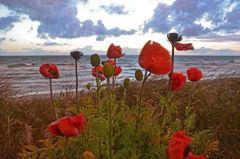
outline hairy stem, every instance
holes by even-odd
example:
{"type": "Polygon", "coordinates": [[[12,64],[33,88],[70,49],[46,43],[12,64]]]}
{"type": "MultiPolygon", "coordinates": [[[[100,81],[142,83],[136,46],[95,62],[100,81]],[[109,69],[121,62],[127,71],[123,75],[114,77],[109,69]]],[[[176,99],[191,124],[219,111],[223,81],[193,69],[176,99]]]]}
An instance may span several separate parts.
{"type": "Polygon", "coordinates": [[[147,69],[145,72],[144,78],[141,85],[140,91],[138,95],[138,107],[137,116],[134,132],[133,139],[133,143],[135,142],[138,131],[139,126],[140,124],[142,109],[142,93],[144,85],[147,79],[150,75],[151,73],[148,74],[147,69]]]}
{"type": "Polygon", "coordinates": [[[79,106],[78,93],[78,77],[77,64],[77,60],[75,60],[75,69],[76,83],[76,89],[75,93],[77,93],[75,95],[77,107],[78,112],[79,110],[79,106]]]}
{"type": "Polygon", "coordinates": [[[111,79],[107,78],[107,92],[108,96],[109,112],[109,158],[112,159],[112,106],[111,99],[110,84],[110,80],[111,79]]]}
{"type": "Polygon", "coordinates": [[[174,44],[171,43],[172,49],[172,67],[171,71],[169,75],[168,89],[169,92],[171,90],[172,78],[172,77],[174,70],[174,50],[175,52],[174,48],[174,44]]]}
{"type": "Polygon", "coordinates": [[[54,113],[55,117],[56,120],[58,118],[57,115],[55,108],[54,99],[53,98],[52,85],[52,78],[48,78],[51,80],[49,80],[50,86],[50,91],[51,101],[54,113]]]}

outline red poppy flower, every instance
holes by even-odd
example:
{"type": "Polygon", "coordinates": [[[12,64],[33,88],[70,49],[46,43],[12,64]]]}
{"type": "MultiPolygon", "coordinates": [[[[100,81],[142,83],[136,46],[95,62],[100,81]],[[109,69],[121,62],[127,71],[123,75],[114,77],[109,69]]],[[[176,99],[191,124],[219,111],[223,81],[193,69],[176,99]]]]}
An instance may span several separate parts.
{"type": "Polygon", "coordinates": [[[49,124],[48,129],[49,130],[51,134],[59,136],[63,136],[70,137],[80,135],[78,134],[82,133],[86,126],[86,121],[84,116],[83,113],[78,114],[80,115],[74,116],[66,116],[57,120],[58,121],[52,122],[53,123],[49,124]]]}
{"type": "Polygon", "coordinates": [[[202,156],[198,156],[191,154],[193,153],[189,153],[188,158],[189,159],[208,159],[206,157],[201,155],[202,156]]]}
{"type": "Polygon", "coordinates": [[[179,51],[193,50],[194,48],[192,45],[192,43],[188,43],[186,44],[178,43],[178,42],[174,44],[175,48],[179,51]]]}
{"type": "Polygon", "coordinates": [[[176,91],[177,91],[183,88],[184,85],[186,81],[186,76],[182,73],[181,73],[176,72],[172,74],[172,75],[171,90],[176,91]]]}
{"type": "Polygon", "coordinates": [[[114,69],[114,75],[117,76],[122,72],[122,70],[121,66],[116,66],[114,69]]]}
{"type": "Polygon", "coordinates": [[[192,81],[196,81],[200,80],[203,76],[202,72],[200,72],[202,71],[197,68],[189,68],[187,71],[187,75],[189,80],[192,81]]]}
{"type": "Polygon", "coordinates": [[[153,41],[148,41],[144,46],[141,51],[138,61],[140,66],[143,68],[144,68],[150,72],[159,75],[164,74],[168,74],[171,70],[172,66],[171,59],[168,51],[158,43],[153,41]]]}
{"type": "Polygon", "coordinates": [[[101,81],[105,80],[105,78],[103,74],[103,66],[101,65],[96,66],[98,67],[93,67],[92,70],[92,74],[95,78],[97,75],[97,70],[98,72],[98,79],[99,77],[101,81]]]}
{"type": "Polygon", "coordinates": [[[122,53],[122,48],[120,46],[116,46],[112,43],[109,47],[107,51],[107,57],[110,58],[119,58],[125,55],[122,53]]]}
{"type": "Polygon", "coordinates": [[[175,133],[171,138],[168,145],[167,151],[168,159],[183,159],[184,155],[184,151],[187,146],[192,143],[192,138],[189,137],[185,135],[184,131],[179,131],[175,133]]]}
{"type": "Polygon", "coordinates": [[[42,64],[39,69],[39,71],[43,76],[47,78],[51,78],[58,79],[59,77],[59,72],[57,66],[54,64],[42,64]]]}

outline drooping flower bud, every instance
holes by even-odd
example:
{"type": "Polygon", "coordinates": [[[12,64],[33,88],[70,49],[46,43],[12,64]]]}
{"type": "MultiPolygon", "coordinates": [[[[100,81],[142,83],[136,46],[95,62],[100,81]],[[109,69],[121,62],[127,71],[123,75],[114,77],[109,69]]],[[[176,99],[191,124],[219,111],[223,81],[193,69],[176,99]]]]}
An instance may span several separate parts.
{"type": "Polygon", "coordinates": [[[182,36],[177,34],[178,33],[170,33],[166,35],[168,36],[167,37],[169,41],[173,44],[175,44],[177,42],[182,40],[182,36]]]}
{"type": "Polygon", "coordinates": [[[86,86],[87,89],[90,90],[92,86],[91,82],[90,84],[89,82],[86,86]]]}
{"type": "Polygon", "coordinates": [[[113,76],[114,74],[114,69],[113,65],[109,63],[105,63],[103,66],[103,73],[105,77],[109,78],[113,76]]]}
{"type": "Polygon", "coordinates": [[[135,72],[135,77],[137,81],[142,81],[143,77],[142,71],[139,69],[138,68],[135,72]]]}
{"type": "Polygon", "coordinates": [[[125,77],[124,82],[123,84],[125,88],[128,88],[130,85],[130,79],[126,78],[125,77]]]}
{"type": "Polygon", "coordinates": [[[91,60],[91,65],[94,67],[98,67],[96,66],[100,65],[100,56],[97,54],[93,54],[92,56],[91,54],[90,62],[91,60]]]}
{"type": "Polygon", "coordinates": [[[72,51],[70,54],[72,58],[74,58],[77,62],[81,57],[82,55],[83,57],[83,53],[79,51],[72,51]]]}

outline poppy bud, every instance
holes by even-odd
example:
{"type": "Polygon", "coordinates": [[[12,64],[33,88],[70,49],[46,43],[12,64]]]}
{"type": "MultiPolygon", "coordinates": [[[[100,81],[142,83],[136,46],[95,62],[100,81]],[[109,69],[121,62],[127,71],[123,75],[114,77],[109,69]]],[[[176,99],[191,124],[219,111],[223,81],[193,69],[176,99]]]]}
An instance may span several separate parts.
{"type": "Polygon", "coordinates": [[[90,84],[89,82],[86,86],[87,89],[90,90],[92,86],[91,82],[90,84]]]}
{"type": "Polygon", "coordinates": [[[126,78],[125,80],[124,78],[124,83],[123,84],[125,88],[128,88],[130,85],[130,79],[126,78]]]}
{"type": "Polygon", "coordinates": [[[91,60],[91,65],[95,67],[98,67],[96,66],[100,65],[100,58],[98,54],[93,54],[92,56],[91,54],[90,62],[91,60]]]}
{"type": "Polygon", "coordinates": [[[175,44],[177,42],[182,40],[182,36],[177,34],[178,33],[170,33],[166,35],[168,36],[167,37],[169,41],[173,44],[175,44]]]}
{"type": "Polygon", "coordinates": [[[73,51],[70,53],[71,57],[73,57],[77,62],[79,60],[82,55],[83,57],[83,53],[79,51],[73,51]]]}
{"type": "Polygon", "coordinates": [[[105,77],[109,78],[113,76],[114,74],[114,69],[113,65],[109,63],[105,63],[103,66],[103,73],[105,77]]]}
{"type": "Polygon", "coordinates": [[[142,81],[143,77],[142,71],[139,69],[138,68],[135,72],[135,77],[137,81],[142,81]]]}
{"type": "Polygon", "coordinates": [[[95,159],[95,155],[90,151],[85,151],[82,156],[83,156],[83,159],[95,159]]]}

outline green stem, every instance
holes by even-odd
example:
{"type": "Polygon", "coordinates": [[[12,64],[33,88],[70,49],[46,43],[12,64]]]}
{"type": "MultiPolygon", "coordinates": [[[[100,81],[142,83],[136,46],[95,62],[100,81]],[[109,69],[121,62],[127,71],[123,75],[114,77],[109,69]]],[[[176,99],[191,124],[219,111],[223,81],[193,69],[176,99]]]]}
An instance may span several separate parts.
{"type": "Polygon", "coordinates": [[[112,159],[112,108],[111,99],[110,84],[110,80],[111,79],[107,78],[107,90],[108,96],[109,112],[109,158],[112,159]]]}
{"type": "Polygon", "coordinates": [[[133,139],[133,143],[134,143],[138,132],[138,130],[140,123],[142,108],[142,93],[144,85],[147,79],[150,75],[151,73],[148,74],[147,70],[146,69],[143,81],[141,86],[140,91],[138,95],[138,107],[137,116],[136,123],[134,131],[133,139]]]}
{"type": "Polygon", "coordinates": [[[172,77],[174,70],[174,44],[171,43],[172,49],[172,67],[171,71],[169,75],[168,89],[169,92],[171,90],[172,78],[172,77]]]}
{"type": "Polygon", "coordinates": [[[116,58],[114,58],[114,74],[112,78],[112,87],[114,90],[116,77],[115,74],[116,63],[116,61],[117,63],[116,58]]]}
{"type": "Polygon", "coordinates": [[[57,115],[55,108],[54,99],[53,98],[52,85],[52,78],[48,78],[51,80],[49,80],[50,86],[50,91],[51,101],[54,113],[55,117],[56,120],[58,118],[57,115]]]}
{"type": "Polygon", "coordinates": [[[64,159],[67,159],[68,157],[67,153],[68,149],[68,144],[69,138],[67,137],[65,137],[64,146],[64,159]]]}
{"type": "MultiPolygon", "coordinates": [[[[100,118],[100,102],[99,104],[100,100],[100,85],[98,75],[98,71],[96,71],[96,88],[97,86],[96,93],[97,98],[96,102],[98,114],[97,113],[98,118],[100,118]]],[[[101,158],[101,147],[100,132],[100,127],[98,129],[98,140],[99,138],[98,145],[98,158],[101,158]]],[[[99,119],[98,125],[99,127],[100,125],[100,120],[99,119]]]]}
{"type": "Polygon", "coordinates": [[[77,105],[77,109],[79,112],[79,106],[78,93],[78,77],[77,64],[77,60],[75,60],[75,69],[76,83],[76,89],[75,94],[76,92],[75,96],[77,105]]]}

